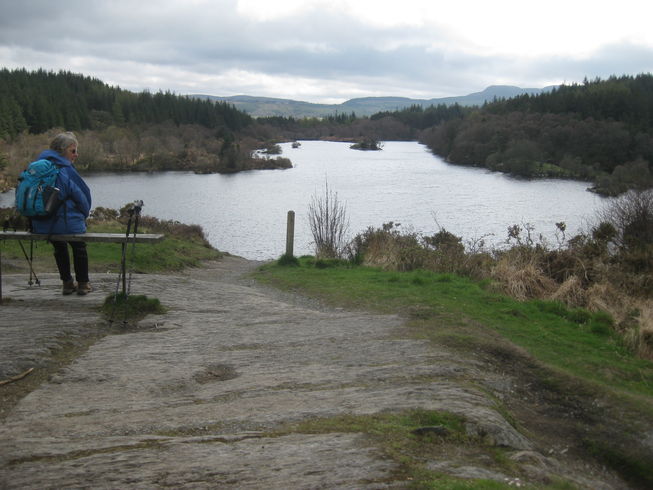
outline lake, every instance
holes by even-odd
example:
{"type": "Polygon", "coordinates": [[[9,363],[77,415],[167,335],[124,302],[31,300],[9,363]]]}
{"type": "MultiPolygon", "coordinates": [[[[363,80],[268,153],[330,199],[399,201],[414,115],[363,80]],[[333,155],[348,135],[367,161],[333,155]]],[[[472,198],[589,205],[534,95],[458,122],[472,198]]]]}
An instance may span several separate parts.
{"type": "MultiPolygon", "coordinates": [[[[555,245],[556,222],[567,223],[567,237],[580,231],[607,200],[587,191],[588,183],[548,179],[542,180],[521,180],[483,169],[450,165],[416,142],[384,142],[383,151],[366,152],[350,149],[348,143],[316,141],[304,141],[298,149],[282,143],[282,156],[291,158],[293,169],[242,172],[230,175],[215,174],[199,175],[187,172],[96,174],[84,176],[92,191],[94,206],[117,208],[136,200],[144,200],[143,214],[202,226],[211,244],[220,250],[251,259],[264,260],[277,258],[285,252],[286,217],[289,210],[296,212],[295,255],[314,254],[307,215],[311,199],[324,196],[326,182],[346,208],[350,223],[350,236],[389,222],[401,223],[401,230],[432,234],[442,227],[468,241],[487,235],[486,242],[498,246],[505,242],[509,225],[531,223],[537,235],[542,234],[555,245]]],[[[13,192],[0,194],[0,206],[13,206],[13,192]]]]}

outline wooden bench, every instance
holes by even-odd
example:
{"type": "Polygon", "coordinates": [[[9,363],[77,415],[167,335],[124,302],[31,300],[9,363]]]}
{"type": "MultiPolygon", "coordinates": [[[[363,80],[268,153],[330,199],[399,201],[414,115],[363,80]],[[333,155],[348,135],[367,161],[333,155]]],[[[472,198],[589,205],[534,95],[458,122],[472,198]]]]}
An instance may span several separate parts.
{"type": "MultiPolygon", "coordinates": [[[[162,234],[130,234],[128,237],[126,234],[110,233],[59,234],[58,235],[36,234],[25,231],[0,231],[0,240],[12,240],[27,241],[31,240],[48,241],[82,241],[86,242],[119,243],[123,246],[123,253],[127,244],[134,243],[154,243],[162,241],[166,237],[162,234]]],[[[126,263],[122,259],[121,266],[121,270],[123,286],[123,294],[126,294],[126,263]]],[[[2,280],[1,247],[0,250],[0,304],[2,301],[2,280]]],[[[123,254],[123,258],[127,254],[123,254]]]]}

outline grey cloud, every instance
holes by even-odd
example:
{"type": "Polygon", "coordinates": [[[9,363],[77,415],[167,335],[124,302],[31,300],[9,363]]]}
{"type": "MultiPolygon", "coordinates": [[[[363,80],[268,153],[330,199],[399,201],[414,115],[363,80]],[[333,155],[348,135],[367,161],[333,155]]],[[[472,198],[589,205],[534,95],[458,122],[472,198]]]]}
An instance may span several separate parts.
{"type": "MultiPolygon", "coordinates": [[[[0,53],[3,47],[20,53],[20,59],[27,66],[49,60],[59,68],[66,68],[65,59],[75,57],[98,61],[88,65],[154,65],[170,71],[195,72],[198,78],[218,75],[234,69],[284,78],[299,77],[322,82],[325,94],[335,81],[356,88],[357,93],[388,91],[382,95],[419,93],[433,96],[456,95],[481,90],[488,85],[506,81],[523,86],[540,86],[539,81],[564,80],[579,81],[583,78],[653,70],[653,53],[651,48],[629,45],[609,45],[585,60],[560,56],[534,60],[468,54],[447,42],[446,33],[431,26],[422,28],[375,27],[333,11],[306,12],[298,16],[261,23],[240,16],[235,9],[235,0],[213,1],[203,8],[187,7],[187,3],[171,1],[149,2],[82,0],[54,2],[43,0],[28,1],[0,0],[0,53]],[[31,49],[36,52],[33,63],[28,57],[31,49]]],[[[214,93],[238,90],[233,87],[206,87],[214,93]]],[[[117,68],[111,71],[113,82],[122,85],[117,68]]],[[[138,73],[130,73],[123,76],[132,83],[140,78],[138,73]]],[[[162,86],[155,89],[179,91],[176,86],[162,86]]],[[[84,73],[102,78],[100,73],[84,73]]]]}
{"type": "Polygon", "coordinates": [[[71,56],[88,56],[120,61],[149,63],[210,71],[236,68],[282,76],[333,79],[394,77],[404,82],[426,78],[434,81],[437,74],[450,68],[442,54],[427,51],[427,41],[433,38],[434,32],[405,31],[397,28],[374,28],[334,12],[306,13],[299,17],[258,24],[235,14],[234,1],[220,2],[218,7],[201,11],[180,8],[172,12],[155,8],[147,10],[130,2],[66,2],[63,9],[60,4],[44,1],[8,6],[18,20],[0,35],[0,42],[6,44],[11,40],[40,51],[66,52],[71,56]],[[390,42],[400,44],[409,35],[413,45],[384,50],[378,48],[390,42]],[[44,29],[46,25],[56,27],[54,36],[44,29]]]}
{"type": "Polygon", "coordinates": [[[629,43],[622,44],[614,44],[606,46],[600,50],[592,57],[581,61],[578,65],[586,77],[590,78],[598,77],[605,78],[614,74],[618,75],[625,74],[636,74],[646,72],[653,72],[653,48],[629,43]]]}
{"type": "Polygon", "coordinates": [[[431,71],[445,68],[444,55],[429,52],[426,38],[422,41],[411,39],[411,45],[383,50],[378,47],[394,40],[398,45],[407,33],[397,29],[373,29],[352,19],[325,14],[320,17],[319,22],[313,17],[305,16],[292,22],[283,21],[255,26],[238,33],[220,42],[202,43],[197,40],[183,41],[189,56],[184,62],[191,63],[194,59],[202,62],[225,63],[229,66],[238,66],[245,69],[258,70],[276,74],[319,77],[335,77],[362,74],[373,76],[419,77],[431,71]]]}

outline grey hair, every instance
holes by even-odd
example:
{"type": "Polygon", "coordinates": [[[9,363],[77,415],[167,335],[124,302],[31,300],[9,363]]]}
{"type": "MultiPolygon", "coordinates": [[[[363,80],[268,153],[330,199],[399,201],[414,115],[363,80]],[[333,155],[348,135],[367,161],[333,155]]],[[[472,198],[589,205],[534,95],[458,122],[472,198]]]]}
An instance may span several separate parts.
{"type": "Polygon", "coordinates": [[[62,155],[67,148],[72,145],[78,145],[77,137],[71,132],[63,132],[54,137],[50,144],[50,149],[55,151],[62,155]]]}

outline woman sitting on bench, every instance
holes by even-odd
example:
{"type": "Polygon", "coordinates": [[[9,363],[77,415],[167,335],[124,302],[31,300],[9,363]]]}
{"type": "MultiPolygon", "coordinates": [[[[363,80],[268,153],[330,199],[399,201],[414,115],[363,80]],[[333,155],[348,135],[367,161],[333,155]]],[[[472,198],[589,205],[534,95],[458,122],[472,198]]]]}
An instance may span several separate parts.
{"type": "MultiPolygon", "coordinates": [[[[75,168],[74,163],[78,156],[78,142],[73,132],[65,132],[57,135],[52,141],[49,149],[44,151],[39,155],[38,159],[48,159],[57,165],[60,169],[55,185],[60,189],[60,196],[63,202],[54,216],[44,220],[32,220],[32,229],[33,233],[50,234],[77,234],[86,232],[86,219],[89,215],[91,207],[91,195],[90,190],[75,168]]],[[[87,295],[92,289],[89,281],[88,270],[88,256],[85,242],[75,242],[51,241],[54,248],[54,255],[61,279],[63,283],[63,295],[70,295],[76,291],[78,295],[87,295]],[[68,245],[72,248],[75,275],[78,284],[73,281],[68,245]]]]}

